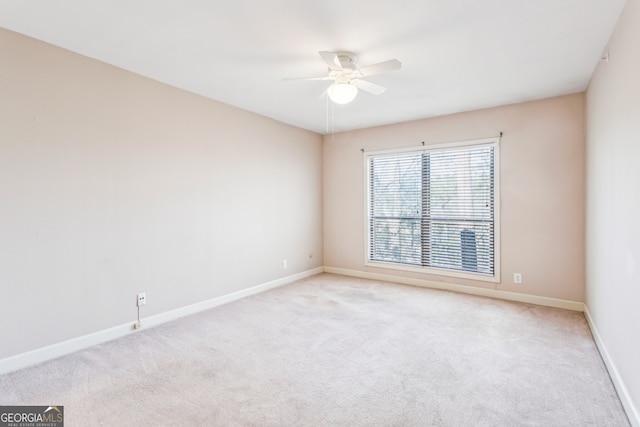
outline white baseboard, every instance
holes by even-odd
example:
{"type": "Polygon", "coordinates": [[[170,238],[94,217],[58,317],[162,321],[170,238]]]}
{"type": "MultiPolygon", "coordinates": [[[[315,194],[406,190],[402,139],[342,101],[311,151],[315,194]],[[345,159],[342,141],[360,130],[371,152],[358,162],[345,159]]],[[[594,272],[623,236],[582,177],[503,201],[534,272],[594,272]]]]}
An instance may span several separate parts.
{"type": "MultiPolygon", "coordinates": [[[[133,330],[132,323],[128,323],[37,349],[0,360],[0,374],[8,373],[69,354],[96,345],[119,338],[138,331],[133,330]]],[[[159,314],[142,319],[142,324],[144,328],[155,326],[189,315],[193,314],[249,296],[291,283],[324,271],[323,266],[315,269],[309,270],[235,292],[167,312],[159,314]]]]}
{"type": "Polygon", "coordinates": [[[361,278],[383,281],[450,291],[507,300],[576,311],[584,311],[584,304],[579,302],[524,294],[462,285],[443,283],[420,279],[389,275],[325,266],[324,271],[330,273],[361,278]]]}
{"type": "Polygon", "coordinates": [[[631,425],[635,427],[640,427],[640,413],[634,404],[629,394],[624,382],[617,369],[615,364],[608,351],[602,339],[586,305],[585,306],[585,316],[592,333],[595,342],[608,371],[625,411],[631,425]]]}
{"type": "Polygon", "coordinates": [[[109,341],[119,338],[132,332],[132,323],[111,328],[86,335],[19,354],[0,360],[0,375],[28,367],[43,362],[57,358],[83,349],[109,341]]]}

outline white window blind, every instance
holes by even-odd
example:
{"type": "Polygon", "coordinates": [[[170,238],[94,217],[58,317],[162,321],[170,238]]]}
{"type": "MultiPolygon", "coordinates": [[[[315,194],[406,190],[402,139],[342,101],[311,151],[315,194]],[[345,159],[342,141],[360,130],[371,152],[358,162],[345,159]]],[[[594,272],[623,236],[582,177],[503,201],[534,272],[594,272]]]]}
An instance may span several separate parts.
{"type": "Polygon", "coordinates": [[[386,154],[373,154],[368,157],[369,194],[368,257],[370,261],[449,270],[494,276],[495,272],[495,143],[386,154]]]}

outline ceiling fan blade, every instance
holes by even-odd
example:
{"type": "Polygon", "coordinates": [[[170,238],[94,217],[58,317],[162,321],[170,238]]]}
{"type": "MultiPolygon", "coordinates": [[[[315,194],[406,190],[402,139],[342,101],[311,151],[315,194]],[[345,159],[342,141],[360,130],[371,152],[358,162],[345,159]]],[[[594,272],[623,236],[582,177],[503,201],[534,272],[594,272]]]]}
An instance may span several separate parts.
{"type": "Polygon", "coordinates": [[[331,70],[341,70],[343,69],[342,65],[341,65],[337,54],[333,52],[324,51],[320,51],[318,52],[322,58],[331,70]]]}
{"type": "Polygon", "coordinates": [[[367,66],[359,69],[359,70],[363,77],[370,76],[376,74],[384,73],[401,69],[401,62],[396,59],[390,60],[367,66]]]}
{"type": "Polygon", "coordinates": [[[358,88],[364,91],[376,95],[380,95],[387,89],[379,85],[363,80],[359,79],[355,79],[350,82],[358,88]]]}

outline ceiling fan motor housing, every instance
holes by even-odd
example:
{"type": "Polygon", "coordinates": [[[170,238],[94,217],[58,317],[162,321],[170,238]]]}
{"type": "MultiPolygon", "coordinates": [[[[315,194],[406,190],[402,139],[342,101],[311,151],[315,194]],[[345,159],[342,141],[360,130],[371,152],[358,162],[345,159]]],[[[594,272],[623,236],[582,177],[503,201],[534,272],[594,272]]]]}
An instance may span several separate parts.
{"type": "Polygon", "coordinates": [[[356,66],[355,66],[357,58],[357,57],[354,53],[348,52],[344,52],[340,51],[342,52],[336,52],[336,54],[340,63],[342,67],[348,69],[355,70],[356,66]]]}
{"type": "Polygon", "coordinates": [[[362,78],[362,74],[358,72],[356,65],[357,57],[353,52],[334,52],[342,68],[341,70],[330,69],[330,77],[335,80],[336,83],[346,83],[348,84],[354,79],[362,78]]]}

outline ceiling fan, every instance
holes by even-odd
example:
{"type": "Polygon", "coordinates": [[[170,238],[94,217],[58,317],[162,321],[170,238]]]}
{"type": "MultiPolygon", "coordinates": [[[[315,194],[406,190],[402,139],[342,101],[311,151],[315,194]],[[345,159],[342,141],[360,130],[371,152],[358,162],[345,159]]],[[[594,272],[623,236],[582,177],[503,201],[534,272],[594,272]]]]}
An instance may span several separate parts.
{"type": "Polygon", "coordinates": [[[360,68],[356,67],[357,56],[350,52],[337,52],[319,51],[320,55],[329,68],[329,74],[323,77],[303,78],[295,80],[333,80],[334,82],[327,90],[329,98],[334,102],[340,104],[346,104],[354,100],[359,89],[372,94],[378,95],[384,92],[386,88],[363,79],[366,77],[401,69],[401,63],[396,59],[386,61],[360,68]]]}

